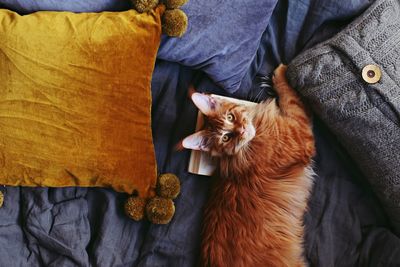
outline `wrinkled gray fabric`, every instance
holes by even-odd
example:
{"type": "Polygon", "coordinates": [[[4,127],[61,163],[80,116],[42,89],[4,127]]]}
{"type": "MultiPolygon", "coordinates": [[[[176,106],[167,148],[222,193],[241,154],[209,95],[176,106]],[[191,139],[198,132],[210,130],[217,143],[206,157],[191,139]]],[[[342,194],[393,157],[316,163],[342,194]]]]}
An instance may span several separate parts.
{"type": "Polygon", "coordinates": [[[300,93],[329,128],[336,135],[358,165],[374,189],[387,212],[396,233],[400,235],[400,2],[396,0],[378,0],[360,17],[333,38],[305,52],[296,58],[289,66],[288,77],[291,83],[300,93]],[[378,83],[370,84],[363,80],[361,74],[363,67],[369,64],[378,65],[382,72],[382,77],[378,83]]]}

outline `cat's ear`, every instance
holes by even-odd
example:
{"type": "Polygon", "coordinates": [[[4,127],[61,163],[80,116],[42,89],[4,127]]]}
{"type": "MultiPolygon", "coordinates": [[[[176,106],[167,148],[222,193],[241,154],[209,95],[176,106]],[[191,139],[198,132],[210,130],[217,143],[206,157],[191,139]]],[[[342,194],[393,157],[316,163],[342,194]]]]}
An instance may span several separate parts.
{"type": "Polygon", "coordinates": [[[207,142],[206,131],[204,130],[200,131],[199,131],[185,138],[182,142],[182,146],[187,149],[197,150],[204,151],[209,151],[210,149],[208,146],[207,142]]]}
{"type": "Polygon", "coordinates": [[[217,106],[217,103],[215,99],[208,95],[199,93],[193,93],[191,96],[193,102],[196,106],[203,114],[208,115],[213,112],[214,112],[217,106]]]}

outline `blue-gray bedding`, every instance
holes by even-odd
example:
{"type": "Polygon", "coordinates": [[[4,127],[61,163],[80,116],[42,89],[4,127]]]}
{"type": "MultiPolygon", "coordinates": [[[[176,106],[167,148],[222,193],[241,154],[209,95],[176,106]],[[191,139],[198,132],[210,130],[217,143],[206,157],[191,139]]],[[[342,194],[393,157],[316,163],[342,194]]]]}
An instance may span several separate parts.
{"type": "Polygon", "coordinates": [[[259,45],[261,37],[268,23],[277,0],[214,0],[210,1],[196,0],[190,0],[188,4],[184,5],[183,9],[190,19],[188,29],[185,35],[181,38],[168,38],[164,36],[158,55],[160,59],[179,63],[196,69],[200,69],[209,75],[212,80],[229,92],[233,93],[240,88],[247,88],[251,84],[242,84],[242,81],[253,59],[259,45]]]}
{"type": "MultiPolygon", "coordinates": [[[[4,206],[0,210],[0,266],[130,266],[167,267],[194,266],[198,255],[202,210],[210,183],[210,178],[187,174],[189,151],[175,152],[174,147],[178,140],[193,132],[197,112],[187,97],[187,86],[193,82],[199,89],[219,93],[228,93],[217,87],[204,73],[176,64],[158,59],[152,81],[153,107],[152,113],[153,133],[159,171],[176,173],[182,180],[182,193],[176,201],[176,214],[171,223],[164,226],[151,225],[146,222],[135,223],[123,214],[123,203],[127,196],[108,189],[62,188],[57,189],[8,187],[0,188],[5,194],[4,206]]],[[[314,126],[317,143],[317,155],[315,159],[316,181],[306,219],[306,256],[311,266],[400,266],[400,239],[391,231],[385,212],[349,156],[342,150],[336,139],[317,118],[314,126]]],[[[304,49],[329,38],[366,9],[370,3],[366,0],[351,0],[347,1],[319,0],[290,1],[280,0],[277,5],[263,35],[256,55],[242,82],[249,85],[235,92],[235,96],[260,100],[265,96],[257,84],[256,74],[267,74],[281,61],[289,62],[304,49]]],[[[16,4],[51,2],[55,4],[51,9],[65,8],[71,10],[78,1],[35,1],[0,0],[10,9],[20,8],[16,4]]],[[[88,3],[108,2],[111,6],[121,0],[80,1],[88,3]]],[[[40,6],[34,7],[25,11],[38,10],[40,6]]],[[[92,10],[97,12],[98,6],[93,4],[92,10]]]]}

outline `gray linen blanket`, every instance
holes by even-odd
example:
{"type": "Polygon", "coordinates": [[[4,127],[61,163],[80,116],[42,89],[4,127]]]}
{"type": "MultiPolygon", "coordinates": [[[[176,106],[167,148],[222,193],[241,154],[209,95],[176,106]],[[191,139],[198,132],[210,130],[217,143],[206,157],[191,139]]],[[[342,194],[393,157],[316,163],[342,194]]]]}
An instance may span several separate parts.
{"type": "Polygon", "coordinates": [[[389,217],[396,234],[400,236],[400,0],[378,0],[360,17],[334,37],[303,53],[293,60],[289,66],[288,77],[290,82],[310,105],[315,112],[337,137],[343,146],[352,157],[371,185],[382,203],[389,217]]]}

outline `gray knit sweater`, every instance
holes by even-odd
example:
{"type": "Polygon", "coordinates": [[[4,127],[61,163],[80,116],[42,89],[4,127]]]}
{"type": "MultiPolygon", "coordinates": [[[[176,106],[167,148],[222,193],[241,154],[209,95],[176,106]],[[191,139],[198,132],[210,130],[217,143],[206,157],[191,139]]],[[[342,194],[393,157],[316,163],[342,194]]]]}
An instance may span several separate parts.
{"type": "Polygon", "coordinates": [[[352,157],[372,186],[387,212],[396,233],[400,236],[400,0],[377,0],[364,14],[333,38],[301,54],[289,65],[288,76],[290,82],[310,105],[316,113],[337,137],[352,157]],[[366,73],[368,77],[362,76],[363,70],[368,71],[368,65],[372,65],[374,70],[379,69],[382,77],[375,71],[366,73]],[[368,78],[377,78],[378,82],[374,83],[368,78]]]}

